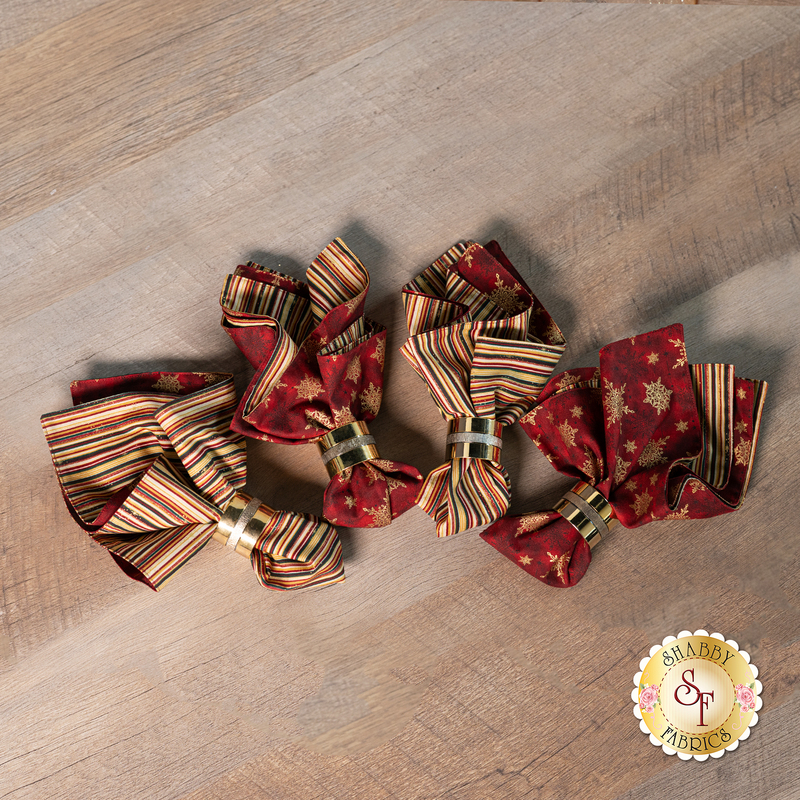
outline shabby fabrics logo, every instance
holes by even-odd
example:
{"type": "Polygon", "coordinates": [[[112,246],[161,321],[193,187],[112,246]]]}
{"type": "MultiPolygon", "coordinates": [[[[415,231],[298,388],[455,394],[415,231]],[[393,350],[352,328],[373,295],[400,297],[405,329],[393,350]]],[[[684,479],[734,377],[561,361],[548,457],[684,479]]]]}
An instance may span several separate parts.
{"type": "Polygon", "coordinates": [[[640,722],[639,728],[649,736],[651,743],[670,755],[676,754],[683,760],[717,758],[734,749],[750,735],[750,728],[757,723],[762,701],[759,695],[762,688],[756,667],[750,663],[749,653],[740,650],[734,640],[725,640],[721,634],[698,630],[693,633],[686,631],[665,638],[662,643],[651,648],[649,656],[640,662],[640,671],[634,677],[635,687],[631,695],[634,705],[633,713],[640,722]]]}

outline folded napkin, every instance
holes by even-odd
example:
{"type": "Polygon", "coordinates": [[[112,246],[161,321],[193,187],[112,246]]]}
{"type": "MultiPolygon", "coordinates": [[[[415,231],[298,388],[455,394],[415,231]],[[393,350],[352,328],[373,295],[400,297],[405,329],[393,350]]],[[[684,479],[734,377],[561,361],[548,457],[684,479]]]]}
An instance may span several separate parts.
{"type": "Polygon", "coordinates": [[[335,528],[313,516],[271,509],[242,491],[246,477],[246,451],[244,439],[229,429],[237,399],[231,375],[212,373],[155,372],[71,383],[74,408],[42,416],[42,424],[67,507],[79,525],[106,548],[125,573],[157,590],[213,537],[249,557],[261,585],[275,590],[332,584],[344,579],[341,545],[335,528]]]}
{"type": "Polygon", "coordinates": [[[537,404],[520,422],[524,430],[559,472],[579,481],[552,509],[504,518],[480,534],[485,540],[529,573],[553,586],[573,586],[585,573],[591,559],[591,548],[618,523],[632,529],[653,521],[711,517],[737,509],[742,503],[750,480],[767,383],[737,377],[731,364],[688,364],[682,326],[678,324],[611,344],[600,351],[600,368],[574,369],[550,379],[537,404]]]}
{"type": "Polygon", "coordinates": [[[305,283],[252,263],[240,266],[225,281],[220,300],[224,328],[257,371],[234,414],[233,429],[253,438],[286,444],[317,443],[331,479],[324,493],[323,514],[330,521],[346,527],[382,527],[413,505],[422,477],[415,467],[381,458],[366,425],[376,417],[382,399],[386,328],[364,316],[364,305],[369,286],[369,272],[339,238],[323,250],[307,270],[305,283]]]}
{"type": "Polygon", "coordinates": [[[503,428],[516,422],[533,404],[566,347],[560,330],[494,240],[484,246],[471,242],[458,243],[402,289],[409,336],[401,351],[426,384],[444,419],[449,422],[446,463],[430,472],[423,484],[416,502],[435,520],[437,536],[447,536],[494,521],[506,513],[510,499],[510,480],[499,460],[503,428]]]}

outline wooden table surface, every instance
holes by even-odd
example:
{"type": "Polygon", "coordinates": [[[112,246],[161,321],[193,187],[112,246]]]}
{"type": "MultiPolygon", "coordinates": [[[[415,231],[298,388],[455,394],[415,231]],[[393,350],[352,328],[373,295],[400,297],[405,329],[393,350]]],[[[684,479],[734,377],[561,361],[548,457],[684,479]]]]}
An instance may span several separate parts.
{"type": "MultiPolygon", "coordinates": [[[[248,800],[566,798],[799,798],[797,716],[800,712],[800,559],[794,471],[799,461],[800,345],[800,12],[798,8],[372,0],[226,0],[45,0],[37,4],[9,1],[0,33],[0,293],[4,379],[0,404],[2,528],[0,543],[0,799],[113,798],[248,800]],[[251,370],[219,325],[218,296],[225,274],[250,257],[300,277],[318,251],[340,234],[372,272],[367,312],[389,328],[384,408],[372,428],[384,454],[428,470],[441,463],[445,427],[423,385],[397,351],[406,336],[399,292],[404,283],[460,238],[497,238],[569,339],[560,368],[596,364],[600,345],[672,322],[684,323],[690,360],[734,362],[738,374],[770,382],[761,439],[747,501],[735,515],[619,530],[601,545],[584,580],[570,590],[554,590],[531,578],[472,533],[437,541],[431,520],[416,507],[386,529],[342,531],[347,581],[327,589],[279,594],[260,588],[247,562],[212,542],[158,594],[130,580],[78,529],[64,507],[39,423],[39,415],[69,406],[69,381],[149,369],[232,370],[241,390],[251,370]],[[739,641],[762,672],[764,707],[750,740],[718,761],[683,763],[651,746],[636,725],[629,696],[638,662],[664,636],[703,627],[739,641]]],[[[259,443],[248,447],[251,490],[271,505],[319,513],[326,476],[315,450],[259,443]]],[[[546,508],[567,486],[518,428],[509,431],[503,458],[514,484],[512,512],[546,508]]]]}

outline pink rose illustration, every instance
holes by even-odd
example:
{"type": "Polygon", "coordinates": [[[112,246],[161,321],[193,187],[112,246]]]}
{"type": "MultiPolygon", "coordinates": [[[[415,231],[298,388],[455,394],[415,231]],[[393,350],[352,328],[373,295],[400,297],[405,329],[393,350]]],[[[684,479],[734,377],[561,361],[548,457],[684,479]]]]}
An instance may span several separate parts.
{"type": "Polygon", "coordinates": [[[659,689],[657,685],[646,685],[640,694],[639,707],[648,713],[652,713],[659,697],[659,689]]]}
{"type": "Polygon", "coordinates": [[[740,684],[736,686],[736,696],[737,700],[740,704],[742,711],[746,712],[754,709],[755,705],[755,695],[752,689],[744,685],[740,684]]]}

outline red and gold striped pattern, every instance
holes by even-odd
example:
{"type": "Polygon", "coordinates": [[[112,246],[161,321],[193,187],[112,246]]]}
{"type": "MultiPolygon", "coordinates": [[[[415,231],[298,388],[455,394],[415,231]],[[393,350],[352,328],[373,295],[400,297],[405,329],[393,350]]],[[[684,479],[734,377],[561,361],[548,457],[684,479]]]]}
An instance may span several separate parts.
{"type": "MultiPolygon", "coordinates": [[[[561,332],[494,241],[485,247],[468,242],[455,245],[403,289],[403,300],[410,337],[400,350],[425,383],[445,420],[469,417],[493,419],[508,427],[530,409],[555,368],[565,346],[561,332]]],[[[466,458],[454,460],[435,469],[424,481],[416,502],[435,520],[437,535],[441,537],[489,523],[506,513],[510,499],[510,484],[506,470],[496,461],[466,458]]]]}
{"type": "Polygon", "coordinates": [[[328,313],[344,303],[356,305],[365,297],[369,286],[369,274],[355,254],[346,245],[341,238],[337,238],[326,247],[311,264],[305,276],[308,284],[311,310],[317,321],[321,321],[328,313]]]}
{"type": "Polygon", "coordinates": [[[732,456],[731,444],[733,439],[733,414],[734,369],[730,364],[704,364],[690,365],[690,373],[703,432],[704,445],[699,455],[686,464],[697,476],[710,486],[721,488],[727,482],[732,456]]]}
{"type": "Polygon", "coordinates": [[[227,276],[221,295],[220,303],[235,319],[238,326],[263,326],[263,317],[270,317],[273,323],[287,329],[301,341],[305,338],[314,323],[306,293],[284,291],[275,292],[275,284],[250,277],[252,270],[265,271],[250,261],[243,273],[232,274],[227,276]]]}
{"type": "MultiPolygon", "coordinates": [[[[224,312],[223,326],[229,329],[254,328],[263,338],[265,329],[269,329],[274,339],[265,358],[252,359],[247,346],[242,348],[259,372],[246,391],[242,403],[242,413],[244,417],[267,400],[274,389],[281,388],[281,377],[296,358],[300,348],[315,328],[323,321],[327,314],[345,303],[350,307],[364,304],[369,285],[369,274],[361,262],[342,240],[337,238],[318,255],[307,271],[307,283],[296,281],[287,276],[251,262],[226,278],[220,298],[220,304],[224,312]]],[[[378,328],[360,315],[349,328],[317,350],[324,355],[334,355],[348,350],[375,333],[378,328]]]]}
{"type": "Polygon", "coordinates": [[[436,524],[437,536],[442,537],[465,531],[488,523],[501,517],[507,512],[510,500],[511,483],[507,472],[501,464],[487,460],[463,458],[450,461],[433,470],[426,478],[416,501],[424,511],[431,516],[436,524]]]}
{"type": "MultiPolygon", "coordinates": [[[[160,373],[152,391],[141,391],[142,375],[95,381],[94,394],[107,389],[111,395],[42,417],[42,424],[67,506],[79,524],[98,542],[107,548],[125,572],[156,590],[211,539],[223,510],[246,481],[245,439],[229,429],[237,398],[230,374],[209,386],[186,393],[192,373],[160,373]],[[161,391],[162,384],[179,395],[161,391]],[[140,387],[135,391],[125,391],[126,385],[140,387]]],[[[260,582],[271,589],[287,589],[342,581],[341,547],[335,529],[314,517],[282,511],[274,513],[250,558],[260,582]]]]}
{"type": "Polygon", "coordinates": [[[673,505],[679,507],[683,493],[692,479],[699,480],[712,490],[719,501],[732,509],[739,508],[743,502],[750,480],[758,440],[767,385],[764,381],[739,378],[735,376],[735,366],[728,364],[711,363],[690,365],[690,373],[702,427],[703,447],[697,457],[682,461],[691,472],[684,479],[673,505]],[[736,449],[743,438],[748,443],[745,449],[736,449]]]}
{"type": "MultiPolygon", "coordinates": [[[[232,428],[245,436],[288,445],[319,442],[329,434],[357,422],[368,425],[379,413],[382,397],[387,329],[363,313],[369,286],[369,272],[341,239],[335,239],[316,257],[307,270],[304,283],[276,271],[251,264],[237,267],[234,275],[228,277],[221,295],[222,325],[256,370],[233,417],[232,428]]],[[[346,465],[334,456],[323,464],[331,479],[324,492],[323,516],[337,525],[351,527],[382,527],[413,506],[422,477],[416,467],[382,457],[372,441],[368,447],[350,451],[346,465]]]]}

